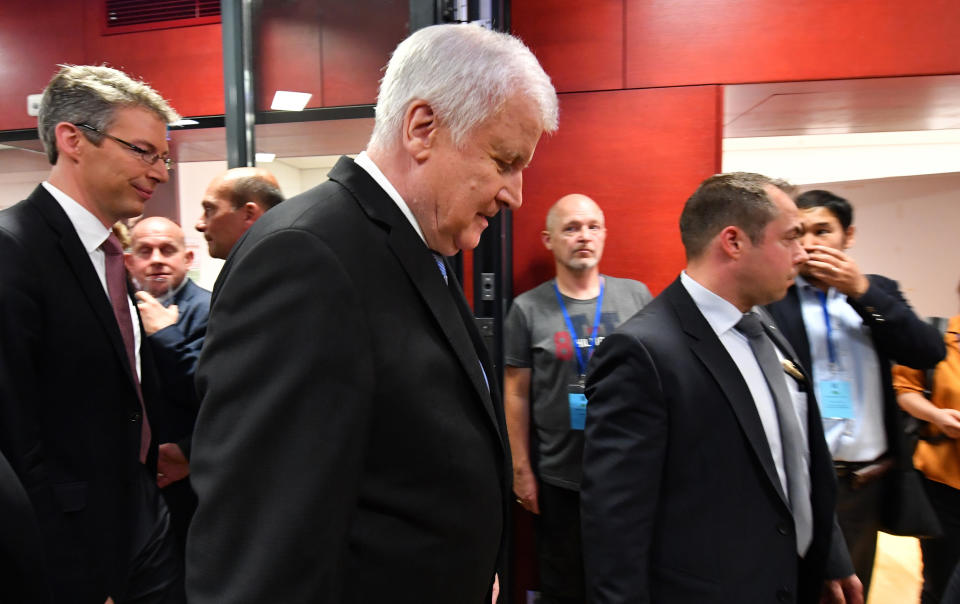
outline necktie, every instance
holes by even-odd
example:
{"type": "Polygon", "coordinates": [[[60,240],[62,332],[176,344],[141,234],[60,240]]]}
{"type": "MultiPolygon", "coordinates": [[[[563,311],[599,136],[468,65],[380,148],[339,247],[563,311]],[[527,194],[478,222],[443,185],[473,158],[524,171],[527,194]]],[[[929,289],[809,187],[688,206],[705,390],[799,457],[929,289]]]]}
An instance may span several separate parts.
{"type": "Polygon", "coordinates": [[[444,279],[445,283],[448,283],[448,278],[446,265],[442,255],[436,252],[431,252],[434,257],[438,267],[444,279]]]}
{"type": "Polygon", "coordinates": [[[746,336],[773,396],[777,412],[787,479],[787,492],[796,530],[797,550],[800,556],[804,555],[812,539],[812,508],[810,500],[810,486],[809,471],[804,456],[803,436],[785,380],[784,371],[775,351],[772,343],[764,331],[760,318],[756,313],[745,313],[735,328],[746,336]]]}
{"type": "Polygon", "coordinates": [[[105,262],[107,287],[113,311],[121,333],[140,405],[142,417],[139,458],[141,463],[145,462],[151,438],[151,431],[144,404],[137,370],[132,317],[130,311],[128,295],[126,284],[126,275],[122,255],[122,248],[115,234],[111,233],[101,246],[105,254],[105,262]]]}

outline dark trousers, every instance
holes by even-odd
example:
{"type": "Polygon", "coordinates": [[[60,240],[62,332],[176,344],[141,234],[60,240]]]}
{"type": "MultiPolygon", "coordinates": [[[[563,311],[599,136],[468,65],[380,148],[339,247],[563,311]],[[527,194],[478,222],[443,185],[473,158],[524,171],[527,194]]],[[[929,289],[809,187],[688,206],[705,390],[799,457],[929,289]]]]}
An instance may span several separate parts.
{"type": "Polygon", "coordinates": [[[169,513],[155,481],[156,477],[145,469],[137,485],[140,502],[132,544],[132,565],[126,591],[122,596],[115,598],[117,604],[185,604],[184,574],[183,557],[171,528],[169,513]]]}
{"type": "Polygon", "coordinates": [[[197,495],[193,492],[189,476],[174,483],[161,490],[164,500],[169,511],[172,532],[176,537],[181,557],[185,557],[185,548],[187,533],[198,503],[197,495]]]}
{"type": "Polygon", "coordinates": [[[585,599],[583,561],[580,526],[579,492],[539,482],[539,500],[540,514],[535,520],[540,577],[540,604],[584,604],[585,599]]]}
{"type": "Polygon", "coordinates": [[[837,507],[837,518],[845,539],[857,575],[863,584],[864,600],[866,601],[872,574],[876,549],[877,535],[880,525],[881,509],[884,480],[880,479],[856,489],[851,486],[849,476],[841,476],[838,480],[837,507]]]}
{"type": "Polygon", "coordinates": [[[941,600],[954,568],[960,558],[960,491],[944,484],[924,479],[924,487],[929,500],[936,512],[943,529],[943,536],[937,539],[920,539],[923,561],[923,576],[924,580],[921,598],[922,604],[938,604],[941,600]]]}

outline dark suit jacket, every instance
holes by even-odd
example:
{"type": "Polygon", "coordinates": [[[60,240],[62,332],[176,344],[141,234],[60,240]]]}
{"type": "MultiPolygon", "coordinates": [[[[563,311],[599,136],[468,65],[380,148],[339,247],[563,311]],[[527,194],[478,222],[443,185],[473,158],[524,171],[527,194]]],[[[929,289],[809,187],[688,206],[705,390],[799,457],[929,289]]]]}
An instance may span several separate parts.
{"type": "Polygon", "coordinates": [[[177,442],[189,459],[191,437],[199,405],[199,398],[195,385],[195,370],[206,331],[210,305],[210,292],[197,285],[188,278],[186,282],[169,303],[178,306],[179,314],[176,324],[157,331],[148,338],[153,350],[158,374],[161,378],[165,403],[152,424],[158,443],[177,442]]]}
{"type": "MultiPolygon", "coordinates": [[[[903,416],[897,404],[889,369],[893,361],[919,370],[932,367],[945,357],[945,347],[941,334],[933,327],[917,317],[899,290],[896,282],[880,275],[867,275],[871,286],[859,300],[849,300],[850,305],[863,319],[864,325],[869,327],[881,370],[885,426],[889,452],[902,468],[912,468],[912,451],[907,448],[904,441],[903,416]]],[[[812,368],[810,347],[803,319],[797,286],[789,288],[786,298],[766,307],[796,351],[804,367],[812,368]]],[[[912,481],[906,485],[916,487],[909,490],[897,489],[896,480],[902,476],[897,472],[891,472],[887,481],[888,494],[884,498],[884,529],[899,534],[905,533],[898,526],[903,519],[898,517],[900,496],[925,498],[918,482],[912,481]]]]}
{"type": "MultiPolygon", "coordinates": [[[[599,346],[588,371],[586,438],[581,504],[585,567],[592,604],[623,603],[719,604],[787,601],[816,602],[822,582],[825,560],[832,541],[835,482],[816,403],[810,397],[806,425],[809,442],[814,531],[812,544],[803,560],[798,559],[791,513],[781,492],[774,463],[753,398],[735,363],[678,279],[599,346]]],[[[794,356],[775,331],[770,335],[788,358],[794,356]]],[[[810,393],[809,380],[801,380],[800,387],[810,393]]]]}
{"type": "MultiPolygon", "coordinates": [[[[57,202],[39,185],[28,199],[0,213],[0,447],[28,492],[41,528],[50,589],[55,602],[95,602],[122,591],[127,572],[132,524],[135,516],[134,482],[145,469],[138,460],[142,415],[123,341],[107,296],[73,226],[57,202]]],[[[149,414],[156,387],[149,347],[142,348],[142,384],[149,414]]]]}
{"type": "Polygon", "coordinates": [[[44,563],[41,547],[41,536],[38,524],[28,496],[15,473],[4,456],[0,452],[0,604],[42,603],[48,602],[44,577],[44,563]]]}
{"type": "Polygon", "coordinates": [[[331,180],[268,211],[234,248],[215,287],[208,331],[197,374],[202,403],[194,437],[191,478],[201,501],[188,539],[187,589],[191,604],[251,602],[318,603],[481,603],[489,589],[502,551],[511,476],[504,421],[491,365],[455,278],[447,287],[429,250],[390,198],[366,172],[344,157],[330,173],[331,180]]]}

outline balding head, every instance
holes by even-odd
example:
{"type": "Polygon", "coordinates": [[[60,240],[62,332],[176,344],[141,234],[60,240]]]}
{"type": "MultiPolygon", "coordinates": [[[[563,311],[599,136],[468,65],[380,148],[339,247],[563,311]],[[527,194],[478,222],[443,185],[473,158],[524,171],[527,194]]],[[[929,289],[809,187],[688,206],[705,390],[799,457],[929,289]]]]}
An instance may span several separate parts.
{"type": "Polygon", "coordinates": [[[591,198],[581,194],[570,194],[559,199],[548,211],[546,219],[546,229],[542,234],[544,244],[554,255],[558,270],[582,271],[596,268],[602,256],[606,233],[604,215],[601,209],[591,198]]]}
{"type": "Polygon", "coordinates": [[[226,258],[233,247],[246,230],[268,210],[282,201],[283,197],[274,175],[261,168],[243,167],[229,170],[213,179],[209,185],[202,201],[203,213],[195,226],[196,230],[204,234],[207,241],[210,255],[216,258],[226,258]]]}
{"type": "Polygon", "coordinates": [[[183,281],[193,257],[193,252],[186,249],[184,234],[180,226],[165,217],[148,217],[137,222],[130,232],[131,241],[129,253],[125,255],[126,266],[138,289],[145,290],[155,297],[162,296],[179,287],[183,281]]]}

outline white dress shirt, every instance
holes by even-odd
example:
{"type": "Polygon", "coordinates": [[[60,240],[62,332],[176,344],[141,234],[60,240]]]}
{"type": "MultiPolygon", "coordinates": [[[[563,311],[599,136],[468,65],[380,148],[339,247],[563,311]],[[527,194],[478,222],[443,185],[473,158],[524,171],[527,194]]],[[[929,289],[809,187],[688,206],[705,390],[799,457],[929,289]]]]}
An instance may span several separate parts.
{"type": "MultiPolygon", "coordinates": [[[[54,198],[66,214],[77,234],[95,270],[108,301],[112,305],[110,301],[106,278],[105,253],[100,247],[110,234],[111,230],[105,227],[97,217],[66,194],[45,180],[42,185],[54,198]]],[[[133,327],[136,368],[138,380],[141,376],[141,361],[140,354],[141,336],[138,312],[132,300],[127,296],[133,327]]]]}
{"type": "Polygon", "coordinates": [[[819,290],[798,275],[796,280],[804,325],[810,348],[813,381],[818,392],[820,380],[833,379],[838,375],[849,380],[854,419],[831,418],[822,413],[825,436],[833,459],[851,462],[872,461],[888,450],[883,414],[883,398],[881,369],[869,329],[849,303],[845,295],[831,287],[826,294],[826,306],[830,319],[835,361],[831,366],[827,337],[826,321],[823,305],[818,294],[819,290]]]}
{"type": "Polygon", "coordinates": [[[354,160],[355,164],[365,170],[381,187],[394,202],[405,216],[421,239],[426,244],[425,237],[421,228],[409,207],[392,184],[368,155],[363,151],[354,160]]]}
{"type": "MultiPolygon", "coordinates": [[[[775,401],[758,362],[749,344],[747,337],[735,328],[744,314],[728,301],[704,287],[683,271],[680,278],[682,284],[737,366],[750,391],[764,430],[784,494],[788,492],[781,437],[775,401]]],[[[809,447],[806,427],[807,405],[806,394],[800,391],[794,379],[785,379],[800,429],[804,445],[803,458],[809,467],[809,447]]],[[[774,346],[779,359],[785,358],[775,344],[774,346]]]]}

